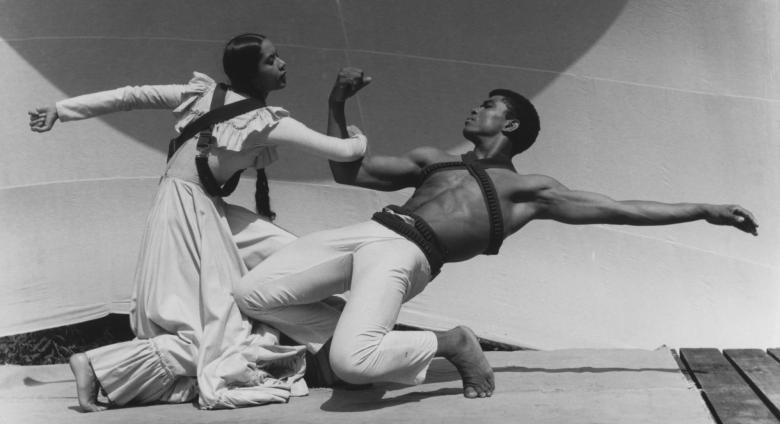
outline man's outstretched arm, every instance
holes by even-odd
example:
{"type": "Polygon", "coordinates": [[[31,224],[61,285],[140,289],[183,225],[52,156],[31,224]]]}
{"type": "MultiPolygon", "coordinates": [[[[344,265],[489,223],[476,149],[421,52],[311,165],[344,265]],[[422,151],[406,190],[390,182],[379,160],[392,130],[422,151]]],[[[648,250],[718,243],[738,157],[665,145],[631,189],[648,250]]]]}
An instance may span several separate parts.
{"type": "MultiPolygon", "coordinates": [[[[340,162],[330,161],[330,167],[336,182],[343,184],[352,185],[384,191],[392,191],[415,186],[419,178],[420,172],[428,157],[437,152],[430,148],[418,148],[402,156],[380,156],[368,155],[356,161],[350,162],[340,162]]],[[[344,108],[346,99],[351,97],[370,82],[371,78],[364,75],[362,70],[355,68],[342,68],[339,73],[329,97],[328,122],[327,134],[334,137],[345,138],[360,130],[352,126],[347,126],[344,108]]]]}
{"type": "Polygon", "coordinates": [[[676,224],[703,219],[712,224],[733,226],[745,232],[757,235],[758,224],[749,210],[737,205],[718,205],[698,203],[666,203],[634,200],[626,201],[617,201],[601,194],[583,191],[571,190],[552,178],[541,176],[532,176],[536,190],[537,218],[554,220],[570,224],[607,224],[643,226],[676,224]]]}

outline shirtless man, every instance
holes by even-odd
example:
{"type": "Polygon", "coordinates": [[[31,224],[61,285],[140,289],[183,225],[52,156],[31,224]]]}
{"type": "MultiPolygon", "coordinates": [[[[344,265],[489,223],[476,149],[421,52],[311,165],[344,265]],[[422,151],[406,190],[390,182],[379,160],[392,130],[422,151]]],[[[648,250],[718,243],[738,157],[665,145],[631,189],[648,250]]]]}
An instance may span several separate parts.
{"type": "MultiPolygon", "coordinates": [[[[572,224],[664,225],[703,219],[712,224],[731,226],[756,236],[758,224],[750,212],[740,206],[684,203],[670,204],[648,201],[617,201],[601,194],[571,190],[549,176],[517,174],[510,159],[530,147],[539,132],[539,119],[533,106],[525,97],[508,90],[492,90],[486,100],[471,111],[464,124],[462,135],[474,145],[474,150],[459,158],[433,147],[420,147],[398,157],[368,155],[354,163],[330,163],[338,183],[389,191],[413,186],[417,189],[403,206],[388,206],[368,222],[307,235],[280,250],[250,272],[233,291],[239,307],[247,316],[269,323],[316,353],[330,336],[327,328],[334,328],[329,361],[335,375],[348,383],[361,384],[381,381],[414,384],[422,382],[433,356],[441,356],[453,363],[462,376],[465,398],[490,397],[494,389],[493,372],[472,330],[462,326],[444,332],[392,330],[402,303],[417,295],[438,272],[442,264],[467,260],[479,254],[496,254],[503,240],[534,219],[546,219],[572,224]],[[349,298],[341,316],[321,304],[321,299],[350,289],[349,298]]],[[[329,135],[344,137],[347,133],[344,114],[344,100],[371,81],[358,69],[343,69],[330,103],[329,135]]]]}

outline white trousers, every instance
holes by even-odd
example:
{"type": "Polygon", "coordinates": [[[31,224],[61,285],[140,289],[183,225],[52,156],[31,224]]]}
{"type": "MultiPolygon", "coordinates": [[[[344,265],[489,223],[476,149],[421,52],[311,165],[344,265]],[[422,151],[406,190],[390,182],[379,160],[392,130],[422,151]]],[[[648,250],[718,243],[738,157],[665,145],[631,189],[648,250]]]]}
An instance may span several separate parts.
{"type": "Polygon", "coordinates": [[[430,266],[422,251],[413,243],[374,221],[370,221],[346,227],[307,235],[282,248],[250,271],[233,290],[239,309],[248,316],[273,326],[316,353],[332,335],[330,360],[334,373],[344,381],[356,384],[382,381],[409,384],[423,383],[429,365],[437,350],[437,341],[434,333],[429,331],[392,331],[402,304],[420,293],[430,280],[430,266]],[[330,296],[350,290],[346,306],[341,314],[322,301],[330,296]]]}

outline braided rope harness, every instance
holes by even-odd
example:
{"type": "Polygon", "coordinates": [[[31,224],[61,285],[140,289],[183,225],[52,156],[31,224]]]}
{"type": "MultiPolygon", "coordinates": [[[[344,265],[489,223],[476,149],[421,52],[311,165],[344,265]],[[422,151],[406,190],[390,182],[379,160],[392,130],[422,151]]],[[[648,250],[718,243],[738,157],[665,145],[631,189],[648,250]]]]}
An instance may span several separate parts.
{"type": "MultiPolygon", "coordinates": [[[[462,155],[462,162],[443,162],[429,165],[422,170],[420,184],[434,173],[448,169],[467,169],[477,182],[480,187],[488,212],[490,228],[489,243],[483,254],[490,255],[497,254],[503,242],[504,236],[503,218],[498,196],[494,183],[485,170],[489,167],[498,167],[516,171],[511,163],[486,159],[478,160],[473,152],[462,155]]],[[[425,255],[430,265],[432,278],[439,274],[441,268],[448,258],[448,253],[445,247],[441,244],[433,230],[428,223],[409,209],[394,205],[388,205],[380,212],[375,213],[372,217],[373,220],[392,230],[417,245],[425,255]],[[412,225],[399,215],[405,216],[412,219],[412,225]]]]}

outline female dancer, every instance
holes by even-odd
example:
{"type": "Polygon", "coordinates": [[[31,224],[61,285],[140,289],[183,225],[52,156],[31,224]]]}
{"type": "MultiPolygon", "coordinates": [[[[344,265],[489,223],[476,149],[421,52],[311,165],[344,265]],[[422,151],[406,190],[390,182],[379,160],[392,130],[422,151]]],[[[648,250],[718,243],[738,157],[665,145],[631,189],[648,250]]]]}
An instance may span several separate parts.
{"type": "MultiPolygon", "coordinates": [[[[222,196],[230,192],[229,184],[237,182],[236,173],[248,167],[258,168],[258,211],[270,216],[263,168],[276,159],[276,145],[290,145],[335,161],[353,161],[365,154],[366,140],[360,133],[342,140],[315,132],[289,116],[285,109],[266,105],[267,94],[286,86],[286,65],[268,39],[258,34],[242,34],[230,40],[224,49],[223,66],[231,84],[226,91],[207,76],[196,72],[188,84],[127,87],[75,97],[29,112],[32,131],[48,132],[59,118],[62,122],[88,118],[115,111],[146,108],[173,109],[178,132],[220,103],[212,97],[223,95],[225,105],[249,98],[259,101],[259,108],[213,125],[211,143],[198,143],[199,135],[188,140],[171,155],[145,226],[129,316],[136,339],[74,355],[69,362],[76,377],[79,403],[84,411],[100,411],[107,407],[96,399],[101,387],[112,405],[159,402],[187,402],[199,393],[201,408],[231,407],[285,401],[290,395],[305,394],[303,348],[276,346],[273,331],[264,326],[252,332],[252,325],[240,314],[231,295],[232,286],[247,270],[296,237],[247,209],[224,202],[222,196]],[[201,156],[201,165],[196,165],[195,156],[201,156]]],[[[360,87],[333,91],[348,97],[354,94],[360,87]]]]}

